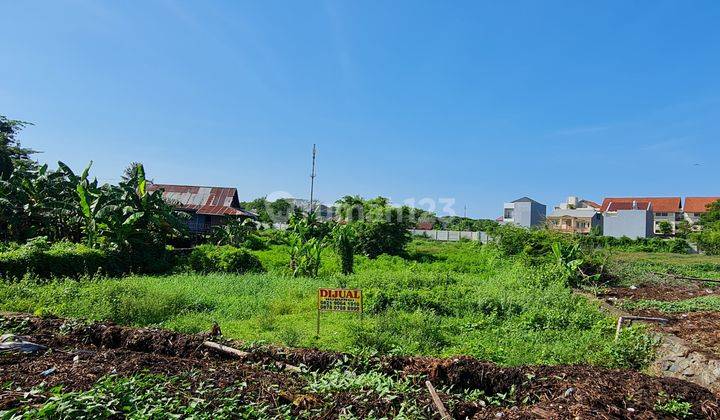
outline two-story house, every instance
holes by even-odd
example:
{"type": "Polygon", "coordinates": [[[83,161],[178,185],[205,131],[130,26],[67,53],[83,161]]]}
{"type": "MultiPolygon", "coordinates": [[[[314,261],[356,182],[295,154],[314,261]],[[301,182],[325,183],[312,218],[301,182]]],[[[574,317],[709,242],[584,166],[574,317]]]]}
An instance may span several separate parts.
{"type": "Polygon", "coordinates": [[[508,203],[504,203],[503,210],[503,216],[502,223],[507,224],[513,224],[525,227],[533,227],[540,226],[545,223],[546,213],[546,205],[540,203],[528,197],[523,197],[508,203]]]}
{"type": "Polygon", "coordinates": [[[591,232],[592,228],[597,227],[602,228],[603,219],[601,214],[599,213],[600,205],[590,200],[581,199],[575,196],[570,196],[566,201],[555,206],[554,210],[547,216],[547,225],[549,229],[570,233],[581,233],[586,234],[591,232]]]}
{"type": "Polygon", "coordinates": [[[660,224],[667,221],[670,225],[672,235],[676,232],[677,226],[684,218],[683,210],[680,197],[612,197],[610,198],[605,198],[601,207],[601,212],[605,213],[610,203],[616,203],[616,205],[620,203],[650,203],[652,208],[654,221],[653,230],[655,234],[661,233],[660,224]]]}
{"type": "Polygon", "coordinates": [[[707,211],[707,206],[716,201],[720,200],[720,197],[686,197],[684,207],[684,219],[692,225],[695,225],[699,220],[701,215],[707,211]]]}

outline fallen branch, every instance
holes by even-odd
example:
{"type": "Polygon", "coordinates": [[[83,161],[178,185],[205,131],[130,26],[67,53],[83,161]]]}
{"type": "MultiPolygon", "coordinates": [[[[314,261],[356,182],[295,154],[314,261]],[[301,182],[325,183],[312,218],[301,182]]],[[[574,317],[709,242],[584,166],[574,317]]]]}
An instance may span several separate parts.
{"type": "Polygon", "coordinates": [[[234,356],[242,358],[246,357],[250,355],[250,353],[246,352],[211,341],[203,341],[203,346],[210,348],[219,352],[230,356],[234,356]]]}
{"type": "Polygon", "coordinates": [[[668,322],[668,319],[664,318],[653,317],[635,316],[620,316],[618,319],[615,337],[615,341],[619,340],[620,333],[624,322],[629,321],[631,322],[635,320],[642,321],[654,322],[658,322],[664,324],[668,322]]]}
{"type": "Polygon", "coordinates": [[[434,404],[441,417],[441,419],[445,420],[452,419],[452,418],[446,409],[444,405],[432,384],[429,380],[425,382],[434,404]]]}
{"type": "MultiPolygon", "coordinates": [[[[247,352],[227,346],[215,342],[209,341],[205,341],[202,345],[209,348],[226,355],[234,357],[243,358],[250,356],[251,354],[247,352]]],[[[285,363],[278,362],[282,364],[282,368],[286,371],[296,373],[300,373],[303,371],[299,367],[285,363]]]]}

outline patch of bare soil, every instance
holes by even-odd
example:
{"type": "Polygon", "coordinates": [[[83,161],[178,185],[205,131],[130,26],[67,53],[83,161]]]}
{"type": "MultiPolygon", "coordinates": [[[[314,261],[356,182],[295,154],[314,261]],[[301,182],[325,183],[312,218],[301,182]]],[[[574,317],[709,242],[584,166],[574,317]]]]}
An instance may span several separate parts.
{"type": "MultiPolygon", "coordinates": [[[[653,324],[652,328],[667,333],[672,334],[688,342],[693,349],[713,358],[720,358],[720,312],[714,311],[706,311],[682,313],[667,313],[656,310],[647,309],[645,310],[630,310],[630,314],[642,316],[659,317],[670,320],[666,325],[653,324]]],[[[720,288],[710,288],[700,283],[682,283],[672,284],[653,283],[641,285],[636,288],[617,287],[609,288],[597,296],[611,304],[618,305],[625,300],[637,301],[642,300],[677,301],[720,294],[720,288]]]]}
{"type": "Polygon", "coordinates": [[[654,328],[660,331],[674,335],[690,343],[694,349],[699,351],[713,358],[718,358],[720,355],[720,312],[714,311],[706,311],[683,313],[666,313],[659,311],[650,309],[633,311],[633,314],[642,316],[659,317],[668,319],[668,323],[664,325],[655,325],[654,328]]]}
{"type": "MultiPolygon", "coordinates": [[[[429,379],[439,391],[440,396],[454,418],[605,418],[632,418],[643,419],[666,418],[663,413],[654,411],[658,401],[667,396],[692,403],[692,412],[700,418],[718,418],[720,401],[709,390],[678,379],[652,377],[633,371],[604,369],[587,366],[537,366],[506,368],[467,357],[443,359],[419,357],[383,357],[362,361],[343,354],[316,350],[267,347],[248,349],[249,355],[243,359],[233,359],[219,355],[201,345],[208,335],[187,335],[161,330],[132,328],[100,323],[81,325],[58,319],[6,317],[3,326],[15,325],[17,333],[36,343],[46,345],[52,350],[39,354],[5,354],[0,356],[0,383],[12,382],[12,387],[0,390],[0,410],[17,406],[29,389],[43,383],[49,386],[61,385],[67,390],[86,390],[106,374],[129,376],[143,371],[171,376],[194,372],[193,381],[213,384],[219,388],[246,381],[244,398],[273,407],[290,405],[294,416],[321,418],[337,418],[345,407],[352,405],[356,415],[392,416],[401,400],[416,402],[427,418],[439,418],[423,382],[429,379]],[[401,378],[410,378],[416,387],[392,401],[364,392],[341,391],[320,395],[306,390],[310,374],[293,372],[283,369],[286,364],[306,366],[309,371],[326,371],[339,362],[344,360],[344,366],[358,370],[376,370],[401,378]],[[497,396],[497,405],[471,398],[463,390],[482,390],[486,396],[497,396]],[[53,368],[54,372],[46,376],[41,373],[53,368]]],[[[41,404],[43,395],[39,395],[33,404],[41,404]]]]}

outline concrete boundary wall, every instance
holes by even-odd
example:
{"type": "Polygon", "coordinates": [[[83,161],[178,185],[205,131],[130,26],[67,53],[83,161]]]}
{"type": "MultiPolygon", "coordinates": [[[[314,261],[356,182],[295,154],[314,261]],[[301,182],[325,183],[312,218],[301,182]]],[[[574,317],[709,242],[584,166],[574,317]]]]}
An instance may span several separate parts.
{"type": "Polygon", "coordinates": [[[484,243],[488,243],[488,235],[484,232],[462,231],[434,230],[424,230],[410,229],[411,234],[415,236],[419,236],[438,241],[455,242],[464,239],[474,241],[478,241],[484,243]]]}

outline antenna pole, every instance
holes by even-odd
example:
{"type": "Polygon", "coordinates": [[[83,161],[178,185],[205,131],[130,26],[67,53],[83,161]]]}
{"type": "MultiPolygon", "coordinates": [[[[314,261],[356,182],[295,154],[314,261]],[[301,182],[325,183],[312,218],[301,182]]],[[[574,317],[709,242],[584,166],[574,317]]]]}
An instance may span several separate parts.
{"type": "Polygon", "coordinates": [[[467,218],[467,206],[465,203],[464,208],[464,218],[467,218]]]}
{"type": "Polygon", "coordinates": [[[312,170],[310,178],[311,178],[310,198],[309,209],[309,213],[311,214],[313,213],[314,185],[314,180],[316,176],[315,168],[316,156],[316,146],[317,145],[313,144],[312,159],[312,170]]]}

